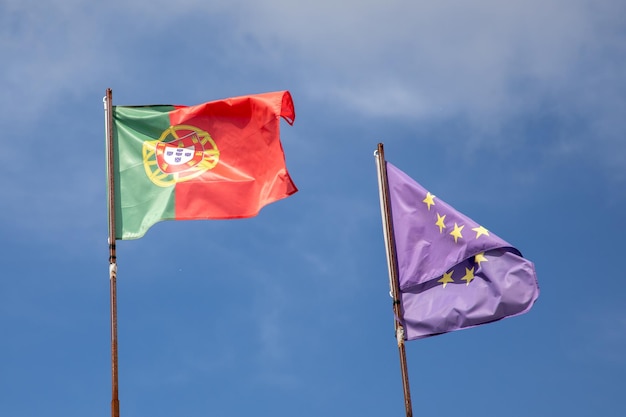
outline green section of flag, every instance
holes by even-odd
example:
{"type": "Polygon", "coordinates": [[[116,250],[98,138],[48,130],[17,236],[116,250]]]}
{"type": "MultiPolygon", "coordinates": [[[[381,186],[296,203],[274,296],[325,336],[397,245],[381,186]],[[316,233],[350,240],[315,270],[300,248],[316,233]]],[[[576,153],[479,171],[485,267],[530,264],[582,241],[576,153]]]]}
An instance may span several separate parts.
{"type": "Polygon", "coordinates": [[[143,160],[142,151],[144,142],[157,140],[165,130],[170,127],[169,112],[175,109],[171,106],[153,106],[131,107],[114,106],[113,111],[113,135],[114,151],[116,239],[134,239],[142,237],[151,225],[159,221],[175,218],[174,205],[174,186],[162,187],[155,185],[147,175],[143,160]]]}

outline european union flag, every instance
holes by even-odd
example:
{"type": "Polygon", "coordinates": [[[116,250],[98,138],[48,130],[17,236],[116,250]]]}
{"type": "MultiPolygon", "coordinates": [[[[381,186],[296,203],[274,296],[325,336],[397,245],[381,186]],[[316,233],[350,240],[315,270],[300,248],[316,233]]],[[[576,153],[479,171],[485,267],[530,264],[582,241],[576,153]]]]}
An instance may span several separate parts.
{"type": "Polygon", "coordinates": [[[523,257],[519,251],[487,229],[457,211],[429,192],[399,169],[386,162],[391,214],[398,267],[398,275],[403,315],[402,322],[407,340],[417,339],[479,325],[524,313],[530,309],[539,295],[539,290],[533,263],[523,257]]]}

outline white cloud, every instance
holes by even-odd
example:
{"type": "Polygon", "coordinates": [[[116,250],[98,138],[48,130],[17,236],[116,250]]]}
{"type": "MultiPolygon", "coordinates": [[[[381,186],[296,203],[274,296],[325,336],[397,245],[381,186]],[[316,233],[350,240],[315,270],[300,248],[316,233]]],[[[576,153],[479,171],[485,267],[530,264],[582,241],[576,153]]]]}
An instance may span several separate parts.
{"type": "MultiPolygon", "coordinates": [[[[3,54],[14,57],[5,74],[9,87],[2,107],[25,100],[40,101],[59,92],[80,93],[81,86],[115,68],[115,63],[123,59],[125,40],[148,42],[171,34],[182,40],[202,43],[203,39],[185,39],[186,23],[192,18],[207,21],[206,37],[224,36],[245,60],[267,64],[268,51],[281,51],[271,57],[278,66],[285,60],[301,69],[310,93],[335,97],[342,103],[367,114],[417,118],[465,116],[479,126],[504,123],[510,118],[536,109],[547,98],[556,99],[570,111],[600,104],[609,115],[616,106],[612,103],[597,102],[597,95],[609,93],[626,65],[617,16],[626,11],[620,2],[605,2],[602,7],[586,0],[512,1],[504,3],[491,0],[464,2],[449,0],[433,3],[421,1],[357,2],[237,1],[132,2],[89,7],[76,0],[59,5],[38,7],[15,1],[9,7],[1,45],[3,54]],[[605,61],[607,68],[596,68],[589,62],[605,61]],[[217,21],[223,22],[224,27],[214,27],[217,21]]],[[[614,95],[613,99],[623,104],[623,95],[614,95]]]]}
{"type": "Polygon", "coordinates": [[[256,38],[266,52],[273,47],[281,49],[289,63],[297,65],[301,81],[311,98],[329,101],[370,117],[390,117],[405,121],[445,123],[451,119],[462,119],[469,129],[465,141],[471,146],[493,146],[505,149],[512,140],[536,147],[537,139],[525,132],[511,137],[528,118],[557,125],[557,129],[540,141],[546,159],[568,157],[593,158],[618,178],[625,179],[624,166],[626,124],[623,120],[626,86],[622,75],[626,70],[626,48],[623,41],[624,25],[620,18],[626,11],[624,2],[613,1],[598,3],[585,0],[516,1],[502,2],[490,0],[463,2],[452,0],[433,2],[396,0],[389,2],[338,2],[325,1],[303,4],[298,2],[278,1],[258,3],[233,2],[235,33],[245,33],[256,38]]]}
{"type": "Polygon", "coordinates": [[[0,110],[5,118],[21,122],[31,119],[55,101],[55,96],[64,94],[75,97],[83,93],[84,89],[97,75],[106,72],[104,48],[107,26],[97,26],[97,11],[79,1],[70,1],[61,2],[5,2],[4,9],[0,15],[0,52],[6,64],[0,67],[3,93],[0,97],[0,110]]]}
{"type": "MultiPolygon", "coordinates": [[[[21,126],[39,124],[48,110],[60,111],[60,105],[98,101],[112,79],[128,85],[168,85],[169,90],[177,88],[176,71],[157,70],[164,62],[178,66],[167,57],[168,48],[197,48],[198,69],[189,85],[200,84],[216,65],[209,61],[206,43],[216,39],[226,68],[242,68],[256,78],[256,71],[267,70],[288,78],[304,95],[297,101],[330,102],[345,113],[345,108],[369,118],[445,126],[451,120],[462,120],[468,132],[462,140],[470,147],[490,146],[507,150],[510,140],[542,148],[544,163],[554,158],[590,158],[609,168],[616,179],[625,179],[626,125],[622,117],[626,108],[626,52],[622,19],[626,6],[618,1],[593,2],[586,0],[443,1],[435,2],[400,0],[389,1],[303,2],[280,0],[257,2],[242,0],[220,1],[115,1],[99,4],[75,0],[53,3],[10,0],[0,5],[0,54],[6,64],[0,67],[0,125],[22,149],[33,149],[38,142],[20,134],[21,126]],[[525,132],[511,138],[510,125],[519,126],[530,117],[558,124],[551,137],[532,138],[525,132]],[[141,72],[150,67],[156,68],[151,74],[141,72]]],[[[5,147],[0,157],[3,168],[19,177],[27,176],[16,150],[5,147]]],[[[16,201],[33,197],[17,186],[4,206],[21,207],[16,201]]],[[[48,187],[41,191],[66,203],[74,197],[66,191],[48,187]]],[[[92,190],[95,179],[74,178],[75,187],[92,190]]],[[[43,217],[47,211],[42,208],[32,214],[43,217]]],[[[36,181],[30,180],[31,191],[37,188],[36,181]]],[[[47,135],[54,134],[48,126],[43,126],[47,135]]]]}

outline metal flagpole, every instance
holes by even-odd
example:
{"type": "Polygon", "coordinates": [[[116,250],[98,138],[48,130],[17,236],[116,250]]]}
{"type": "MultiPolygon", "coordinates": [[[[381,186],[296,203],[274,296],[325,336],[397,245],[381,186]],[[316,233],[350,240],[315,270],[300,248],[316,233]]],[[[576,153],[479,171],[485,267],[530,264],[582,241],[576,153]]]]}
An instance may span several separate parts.
{"type": "Polygon", "coordinates": [[[391,215],[391,209],[387,173],[384,155],[383,143],[379,143],[377,150],[374,154],[377,160],[378,181],[382,220],[389,274],[390,286],[390,292],[393,302],[393,309],[395,317],[394,324],[399,353],[406,414],[407,417],[412,417],[412,409],[406,355],[404,341],[404,328],[400,322],[403,316],[400,301],[400,294],[398,277],[397,260],[391,215]]]}
{"type": "Polygon", "coordinates": [[[116,258],[115,207],[114,199],[115,193],[114,179],[113,140],[112,89],[108,88],[104,100],[107,159],[108,193],[108,204],[109,232],[108,238],[109,250],[110,297],[111,329],[111,354],[112,386],[111,417],[119,417],[118,380],[118,356],[117,333],[117,308],[116,281],[117,267],[116,258]]]}

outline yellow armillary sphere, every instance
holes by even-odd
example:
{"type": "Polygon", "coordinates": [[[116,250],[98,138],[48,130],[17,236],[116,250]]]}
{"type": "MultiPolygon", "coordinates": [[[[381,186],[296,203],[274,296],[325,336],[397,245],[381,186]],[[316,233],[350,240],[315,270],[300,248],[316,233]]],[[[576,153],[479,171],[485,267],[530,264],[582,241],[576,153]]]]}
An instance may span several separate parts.
{"type": "Polygon", "coordinates": [[[171,126],[162,133],[158,140],[144,142],[142,152],[144,167],[148,177],[156,186],[166,187],[195,178],[207,171],[214,168],[218,163],[220,154],[215,142],[207,132],[191,125],[177,125],[171,126]]]}

